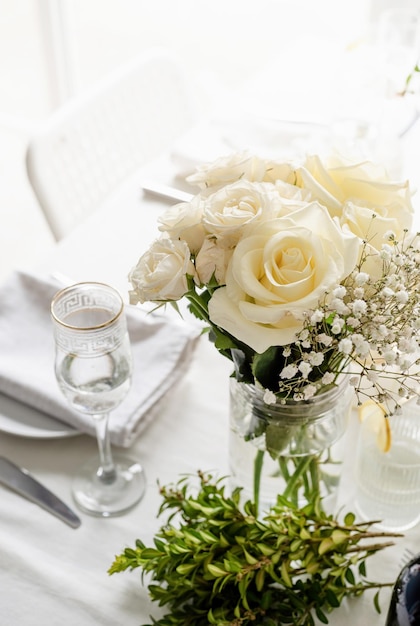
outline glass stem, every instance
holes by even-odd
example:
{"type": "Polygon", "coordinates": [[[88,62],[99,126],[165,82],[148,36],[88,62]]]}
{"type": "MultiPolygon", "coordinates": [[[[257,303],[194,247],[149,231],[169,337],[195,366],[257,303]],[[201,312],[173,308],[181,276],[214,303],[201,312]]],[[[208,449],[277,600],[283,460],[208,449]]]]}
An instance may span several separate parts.
{"type": "Polygon", "coordinates": [[[116,478],[116,470],[112,456],[108,425],[109,420],[109,416],[108,412],[103,414],[97,414],[93,416],[94,418],[100,461],[100,465],[97,471],[97,475],[103,484],[112,484],[116,478]]]}

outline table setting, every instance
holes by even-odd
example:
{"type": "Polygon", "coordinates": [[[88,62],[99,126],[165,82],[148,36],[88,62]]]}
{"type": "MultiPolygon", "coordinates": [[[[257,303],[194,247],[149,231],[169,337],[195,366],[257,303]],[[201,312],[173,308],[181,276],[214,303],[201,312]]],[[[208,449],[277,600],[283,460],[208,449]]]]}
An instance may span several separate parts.
{"type": "MultiPolygon", "coordinates": [[[[363,404],[368,396],[366,381],[377,389],[378,382],[366,360],[363,383],[354,381],[345,401],[334,399],[332,414],[320,421],[317,410],[309,427],[307,409],[290,426],[280,414],[272,416],[276,395],[286,388],[290,397],[279,401],[279,410],[287,403],[313,404],[322,383],[338,389],[334,376],[347,378],[350,355],[360,362],[365,345],[352,340],[357,317],[359,334],[367,325],[363,301],[368,272],[372,274],[370,301],[378,307],[388,274],[399,275],[392,307],[412,306],[396,332],[390,323],[374,347],[385,362],[392,347],[389,333],[406,334],[405,349],[400,342],[390,365],[401,366],[389,396],[381,389],[379,401],[396,420],[395,409],[416,414],[416,404],[406,398],[414,392],[403,361],[415,338],[416,301],[400,293],[410,290],[417,268],[415,239],[408,238],[414,211],[408,182],[387,179],[380,166],[310,158],[298,161],[297,155],[261,158],[236,152],[226,142],[213,140],[205,166],[193,134],[167,155],[136,174],[123,188],[56,246],[37,268],[19,268],[0,287],[0,455],[30,474],[74,511],[81,523],[72,527],[8,488],[2,487],[2,537],[0,541],[2,600],[0,607],[1,624],[18,624],[151,624],[176,610],[176,605],[158,606],[161,592],[148,590],[154,565],[150,552],[165,525],[165,511],[178,510],[172,496],[191,483],[198,489],[188,502],[196,507],[205,494],[226,504],[228,488],[239,487],[257,506],[246,511],[258,520],[281,492],[292,498],[295,513],[312,504],[318,488],[323,503],[325,485],[332,487],[334,501],[328,514],[340,516],[340,533],[371,533],[376,548],[366,554],[366,565],[355,564],[367,585],[363,594],[342,593],[341,588],[309,615],[285,623],[308,624],[385,624],[393,587],[402,568],[420,550],[417,520],[403,528],[395,524],[367,526],[356,506],[359,487],[357,446],[361,421],[355,397],[363,404]],[[141,467],[144,483],[135,503],[125,508],[124,514],[89,512],[76,504],[72,491],[73,478],[88,458],[100,460],[93,416],[70,407],[54,375],[55,348],[51,306],[54,297],[76,285],[111,285],[122,297],[133,362],[130,390],[109,414],[109,443],[113,456],[126,455],[141,467]],[[299,469],[306,491],[290,489],[290,466],[264,502],[267,450],[277,469],[302,458],[318,459],[319,448],[309,447],[315,440],[324,452],[341,447],[338,474],[325,472],[320,482],[310,482],[318,469],[299,469]],[[303,296],[296,285],[288,291],[306,302],[299,308],[290,303],[275,323],[266,311],[250,312],[253,290],[237,306],[235,298],[249,287],[240,281],[246,266],[245,279],[255,271],[264,309],[275,284],[302,273],[312,286],[303,296]],[[280,253],[271,242],[270,270],[262,281],[253,250],[243,242],[277,239],[277,232],[287,231],[294,243],[288,267],[276,268],[280,253]],[[297,333],[303,332],[299,353],[308,355],[295,363],[269,351],[276,346],[292,346],[297,333]],[[262,397],[233,400],[232,383],[256,386],[262,397]],[[340,351],[328,352],[327,328],[332,329],[334,316],[352,318],[329,333],[340,351]],[[159,185],[175,189],[185,194],[172,199],[159,194],[159,185]],[[323,327],[322,362],[312,349],[323,327]],[[255,487],[254,454],[260,461],[259,488],[255,487]],[[403,255],[411,270],[392,271],[403,255]],[[334,309],[319,295],[334,290],[334,309]],[[236,463],[232,458],[232,432],[237,439],[236,463]],[[312,310],[312,321],[305,326],[303,310],[312,310]],[[136,564],[130,572],[133,561],[116,566],[128,553],[136,564]],[[352,292],[351,313],[345,309],[348,293],[352,292]],[[311,262],[301,269],[310,249],[311,262]],[[272,379],[285,381],[278,389],[272,379]]],[[[204,618],[201,606],[195,623],[274,623],[270,605],[281,615],[281,599],[271,597],[260,616],[256,597],[240,594],[215,556],[214,570],[207,571],[209,586],[216,585],[204,618]]],[[[292,558],[287,559],[290,569],[275,570],[273,581],[303,594],[292,569],[292,558]]],[[[388,446],[383,415],[373,411],[375,445],[388,446]]],[[[316,509],[301,523],[323,524],[323,539],[334,536],[325,515],[316,509]]],[[[247,566],[257,573],[258,554],[247,548],[247,566]]],[[[192,566],[184,560],[178,573],[191,581],[192,566]]],[[[262,593],[268,589],[269,572],[256,583],[262,593]]],[[[273,509],[270,524],[276,524],[285,511],[273,509]]],[[[64,322],[64,330],[85,330],[64,322]]],[[[336,545],[349,545],[335,533],[336,545]]],[[[321,567],[327,571],[329,547],[321,567]]],[[[203,517],[200,528],[210,532],[203,517]]]]}

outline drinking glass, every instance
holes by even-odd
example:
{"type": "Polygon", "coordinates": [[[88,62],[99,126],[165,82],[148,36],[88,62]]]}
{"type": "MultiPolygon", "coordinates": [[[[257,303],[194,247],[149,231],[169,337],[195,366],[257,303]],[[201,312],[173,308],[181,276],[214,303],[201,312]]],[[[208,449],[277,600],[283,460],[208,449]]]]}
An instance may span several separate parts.
{"type": "Polygon", "coordinates": [[[374,421],[374,415],[367,416],[361,425],[356,456],[356,510],[365,520],[380,520],[378,527],[388,531],[401,532],[413,527],[420,522],[420,407],[411,401],[405,404],[401,413],[385,418],[389,421],[391,444],[385,452],[378,444],[378,436],[374,421]]]}
{"type": "Polygon", "coordinates": [[[73,496],[78,506],[85,512],[98,516],[107,517],[122,514],[138,503],[145,491],[145,475],[140,463],[120,455],[112,457],[108,426],[110,411],[119,405],[129,391],[132,371],[131,351],[122,298],[114,288],[105,284],[93,282],[84,282],[64,288],[54,296],[51,305],[55,344],[55,374],[61,391],[73,408],[92,417],[95,424],[99,453],[99,467],[97,458],[91,460],[81,468],[73,483],[73,496]]]}

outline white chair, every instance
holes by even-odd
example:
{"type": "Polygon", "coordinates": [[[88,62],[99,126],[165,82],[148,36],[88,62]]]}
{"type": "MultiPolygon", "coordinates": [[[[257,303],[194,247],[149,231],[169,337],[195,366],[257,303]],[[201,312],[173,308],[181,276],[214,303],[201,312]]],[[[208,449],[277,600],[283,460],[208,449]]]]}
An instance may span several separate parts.
{"type": "Polygon", "coordinates": [[[166,51],[152,51],[119,70],[87,92],[71,101],[52,115],[43,129],[30,140],[27,150],[26,163],[28,177],[54,236],[58,240],[67,235],[75,225],[99,207],[116,188],[139,168],[164,152],[171,144],[195,123],[197,110],[189,80],[175,60],[166,51]]]}

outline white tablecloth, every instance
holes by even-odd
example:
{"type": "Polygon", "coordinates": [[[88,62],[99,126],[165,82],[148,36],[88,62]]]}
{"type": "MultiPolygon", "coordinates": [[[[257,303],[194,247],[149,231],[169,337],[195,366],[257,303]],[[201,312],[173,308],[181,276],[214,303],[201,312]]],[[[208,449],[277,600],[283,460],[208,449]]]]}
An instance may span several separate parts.
{"type": "MultiPolygon", "coordinates": [[[[127,515],[118,518],[99,519],[82,514],[82,526],[74,531],[54,517],[5,488],[0,486],[0,626],[118,626],[136,626],[150,622],[149,614],[159,615],[159,610],[148,600],[147,589],[141,586],[139,571],[110,576],[106,573],[115,555],[140,538],[149,544],[161,522],[156,516],[160,500],[157,483],[167,484],[185,473],[195,473],[198,469],[214,471],[221,475],[228,473],[228,379],[230,368],[228,361],[219,355],[212,345],[203,336],[188,372],[159,414],[128,452],[143,464],[147,474],[147,492],[141,503],[127,515]]],[[[127,273],[156,233],[156,219],[163,206],[159,201],[142,199],[137,180],[132,180],[106,207],[82,225],[45,260],[39,271],[59,272],[76,280],[102,280],[112,284],[126,294],[128,289],[127,273]]],[[[82,460],[96,453],[96,441],[87,435],[60,439],[43,440],[0,434],[0,453],[25,467],[65,500],[71,504],[70,488],[72,475],[82,460]]],[[[392,548],[368,561],[368,574],[371,579],[390,582],[396,578],[405,546],[420,547],[420,527],[411,531],[392,548]]],[[[331,626],[382,626],[386,617],[376,615],[372,600],[373,592],[344,605],[329,616],[331,626]]],[[[343,476],[342,500],[353,509],[353,479],[354,433],[349,435],[348,457],[343,476]]],[[[390,589],[382,592],[382,604],[385,614],[389,603],[390,589]]]]}

